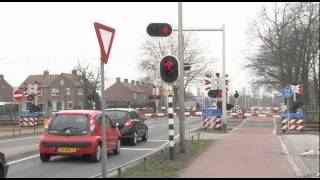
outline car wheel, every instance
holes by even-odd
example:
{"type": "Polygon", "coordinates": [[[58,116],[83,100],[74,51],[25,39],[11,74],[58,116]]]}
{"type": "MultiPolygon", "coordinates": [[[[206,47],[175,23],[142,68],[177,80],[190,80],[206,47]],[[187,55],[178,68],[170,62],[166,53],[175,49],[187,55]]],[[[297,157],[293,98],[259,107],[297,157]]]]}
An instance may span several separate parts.
{"type": "Polygon", "coordinates": [[[114,155],[115,154],[119,154],[120,152],[121,143],[120,140],[118,140],[116,149],[113,150],[114,155]]]}
{"type": "Polygon", "coordinates": [[[97,145],[95,153],[91,154],[91,157],[90,158],[92,162],[99,162],[101,159],[102,152],[101,145],[97,145]]]}
{"type": "Polygon", "coordinates": [[[148,130],[146,130],[145,133],[144,137],[143,135],[142,137],[142,141],[147,141],[148,137],[148,130]]]}
{"type": "Polygon", "coordinates": [[[0,164],[0,178],[4,178],[4,175],[3,170],[0,164]]]}
{"type": "Polygon", "coordinates": [[[41,161],[44,162],[49,162],[49,161],[51,157],[49,154],[42,154],[41,152],[40,157],[41,161]]]}
{"type": "Polygon", "coordinates": [[[137,134],[138,133],[134,132],[131,142],[131,145],[136,145],[137,143],[137,134]]]}

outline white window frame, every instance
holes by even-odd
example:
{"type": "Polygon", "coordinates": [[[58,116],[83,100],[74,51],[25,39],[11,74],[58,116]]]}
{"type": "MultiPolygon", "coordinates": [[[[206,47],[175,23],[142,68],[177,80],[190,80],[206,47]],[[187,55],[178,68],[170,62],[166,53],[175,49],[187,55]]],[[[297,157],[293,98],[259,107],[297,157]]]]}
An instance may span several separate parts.
{"type": "Polygon", "coordinates": [[[53,88],[51,90],[51,95],[54,96],[59,96],[59,89],[53,88]]]}
{"type": "Polygon", "coordinates": [[[136,100],[137,98],[137,93],[134,92],[133,95],[133,99],[136,100]]]}
{"type": "Polygon", "coordinates": [[[68,101],[67,104],[67,108],[69,109],[73,109],[73,102],[72,101],[68,101]],[[70,105],[71,105],[71,106],[70,107],[70,105]]]}
{"type": "Polygon", "coordinates": [[[63,86],[64,84],[64,80],[62,80],[64,79],[60,80],[60,85],[63,86]]]}
{"type": "Polygon", "coordinates": [[[66,88],[66,95],[71,95],[71,88],[66,88]]]}
{"type": "Polygon", "coordinates": [[[77,95],[82,96],[84,95],[84,89],[82,88],[77,88],[77,95]]]}

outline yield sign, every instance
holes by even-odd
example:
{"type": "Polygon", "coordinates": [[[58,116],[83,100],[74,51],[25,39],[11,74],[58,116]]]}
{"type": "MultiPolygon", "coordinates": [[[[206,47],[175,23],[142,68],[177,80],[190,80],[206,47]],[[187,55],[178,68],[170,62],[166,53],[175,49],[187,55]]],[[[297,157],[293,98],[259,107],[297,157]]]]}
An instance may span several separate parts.
{"type": "Polygon", "coordinates": [[[94,25],[97,36],[98,39],[101,52],[101,55],[103,59],[105,64],[107,64],[109,56],[111,49],[114,36],[115,32],[115,29],[112,28],[101,24],[96,22],[94,22],[94,25]]]}

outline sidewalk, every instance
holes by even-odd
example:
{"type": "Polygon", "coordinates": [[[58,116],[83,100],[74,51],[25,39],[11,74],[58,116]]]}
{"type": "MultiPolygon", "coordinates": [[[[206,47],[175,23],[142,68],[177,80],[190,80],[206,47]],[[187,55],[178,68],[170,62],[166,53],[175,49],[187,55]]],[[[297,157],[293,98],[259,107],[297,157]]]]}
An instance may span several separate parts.
{"type": "Polygon", "coordinates": [[[305,134],[293,134],[291,135],[284,135],[280,136],[281,140],[284,144],[288,152],[290,157],[293,162],[293,165],[297,167],[298,171],[297,171],[299,176],[302,177],[317,177],[317,173],[319,173],[320,172],[319,167],[320,162],[319,149],[319,135],[305,134]]]}
{"type": "Polygon", "coordinates": [[[274,126],[272,118],[263,118],[251,117],[243,126],[226,135],[212,145],[202,154],[197,158],[185,169],[181,173],[180,177],[185,178],[254,178],[281,177],[285,178],[292,177],[296,177],[295,173],[289,163],[285,154],[282,149],[281,144],[277,135],[273,134],[274,126]]]}

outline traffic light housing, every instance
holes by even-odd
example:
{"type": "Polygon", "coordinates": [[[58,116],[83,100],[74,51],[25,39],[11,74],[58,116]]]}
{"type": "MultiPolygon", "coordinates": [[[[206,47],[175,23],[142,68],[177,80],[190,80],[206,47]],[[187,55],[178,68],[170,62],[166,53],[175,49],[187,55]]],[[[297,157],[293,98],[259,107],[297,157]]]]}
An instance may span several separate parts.
{"type": "Polygon", "coordinates": [[[150,23],[147,27],[147,33],[151,36],[161,37],[165,37],[169,36],[172,32],[172,28],[170,24],[166,23],[150,23]]]}
{"type": "Polygon", "coordinates": [[[179,75],[179,63],[177,59],[175,57],[171,56],[167,56],[163,58],[160,63],[160,76],[163,81],[170,84],[171,83],[175,82],[178,79],[179,75]]]}
{"type": "Polygon", "coordinates": [[[217,98],[217,90],[209,90],[208,93],[208,97],[213,98],[217,98]]]}

